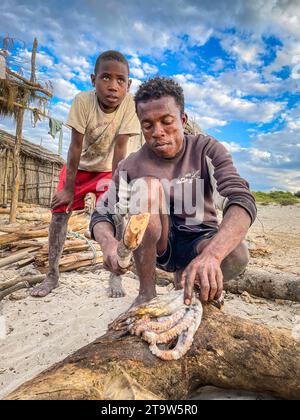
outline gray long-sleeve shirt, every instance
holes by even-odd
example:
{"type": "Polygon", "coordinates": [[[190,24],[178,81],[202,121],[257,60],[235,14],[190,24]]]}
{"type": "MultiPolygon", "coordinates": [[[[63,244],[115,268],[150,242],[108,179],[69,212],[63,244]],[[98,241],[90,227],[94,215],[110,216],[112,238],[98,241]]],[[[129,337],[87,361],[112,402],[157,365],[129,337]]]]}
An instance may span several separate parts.
{"type": "Polygon", "coordinates": [[[152,177],[160,180],[163,186],[170,213],[179,229],[196,231],[201,224],[217,228],[218,224],[216,209],[221,209],[224,215],[231,205],[239,205],[249,213],[253,224],[257,212],[254,198],[250,192],[247,181],[241,178],[233,164],[232,157],[224,146],[211,136],[201,134],[196,136],[192,135],[185,136],[181,152],[174,159],[166,159],[158,157],[146,144],[137,152],[131,155],[119,164],[118,168],[113,178],[113,182],[108,191],[97,205],[91,220],[91,232],[97,222],[107,221],[113,224],[112,214],[116,214],[118,208],[121,213],[125,213],[126,202],[133,189],[129,186],[129,193],[123,194],[124,186],[145,177],[152,177]]]}

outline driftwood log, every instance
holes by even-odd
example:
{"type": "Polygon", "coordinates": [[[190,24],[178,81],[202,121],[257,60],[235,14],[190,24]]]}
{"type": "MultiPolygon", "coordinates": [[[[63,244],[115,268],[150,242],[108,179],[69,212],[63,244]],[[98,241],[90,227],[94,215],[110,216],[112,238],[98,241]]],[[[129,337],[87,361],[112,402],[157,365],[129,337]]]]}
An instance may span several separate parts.
{"type": "MultiPolygon", "coordinates": [[[[269,299],[289,300],[296,302],[300,302],[300,276],[295,274],[285,272],[273,269],[267,269],[252,267],[248,267],[244,273],[235,279],[224,282],[224,290],[236,294],[241,294],[246,291],[252,295],[269,299]]],[[[156,271],[158,285],[159,284],[165,284],[173,282],[174,277],[173,273],[168,273],[158,269],[156,271]]]]}
{"type": "Polygon", "coordinates": [[[193,346],[186,356],[178,361],[164,362],[152,355],[146,343],[139,338],[126,335],[119,337],[111,330],[105,335],[97,340],[23,385],[6,398],[11,400],[20,399],[150,399],[187,399],[192,391],[208,384],[227,389],[237,389],[269,393],[285,399],[300,399],[300,344],[281,332],[235,317],[224,314],[211,306],[206,306],[203,320],[196,334],[193,346]]]}
{"type": "Polygon", "coordinates": [[[269,299],[275,299],[290,300],[296,302],[300,302],[300,276],[272,269],[264,269],[251,267],[245,271],[242,275],[235,279],[226,282],[224,287],[226,291],[237,294],[243,293],[245,291],[253,295],[269,299]]]}

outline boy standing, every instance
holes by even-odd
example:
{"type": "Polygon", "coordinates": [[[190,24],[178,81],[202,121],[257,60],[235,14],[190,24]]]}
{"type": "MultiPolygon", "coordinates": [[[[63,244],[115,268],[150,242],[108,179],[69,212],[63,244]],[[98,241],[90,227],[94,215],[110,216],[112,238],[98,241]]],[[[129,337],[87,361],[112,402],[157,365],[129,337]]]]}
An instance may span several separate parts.
{"type": "MultiPolygon", "coordinates": [[[[106,191],[113,174],[119,163],[131,152],[138,149],[140,145],[140,125],[136,115],[134,102],[132,97],[129,93],[131,82],[129,78],[129,64],[123,55],[115,51],[107,51],[98,57],[95,66],[95,74],[90,77],[95,90],[78,94],[74,99],[69,115],[68,124],[72,129],[71,143],[68,154],[67,165],[62,169],[57,190],[52,202],[52,219],[49,229],[49,271],[45,280],[42,284],[32,290],[31,295],[35,297],[44,297],[58,286],[59,274],[59,263],[67,233],[67,226],[72,210],[79,210],[84,208],[84,199],[86,194],[94,193],[98,201],[106,191]],[[136,137],[130,140],[132,136],[136,137]]],[[[120,297],[124,295],[121,285],[120,277],[111,277],[110,292],[110,297],[120,297]]]]}

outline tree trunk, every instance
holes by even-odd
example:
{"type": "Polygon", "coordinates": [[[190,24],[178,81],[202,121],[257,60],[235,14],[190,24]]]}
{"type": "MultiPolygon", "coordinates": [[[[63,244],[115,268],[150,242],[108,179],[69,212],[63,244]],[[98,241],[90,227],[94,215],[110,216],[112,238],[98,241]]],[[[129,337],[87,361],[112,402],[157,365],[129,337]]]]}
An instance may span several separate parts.
{"type": "Polygon", "coordinates": [[[162,361],[151,354],[146,343],[139,338],[130,336],[118,337],[116,332],[110,331],[105,335],[25,384],[8,396],[7,399],[154,399],[186,399],[192,391],[208,384],[227,389],[237,389],[261,392],[268,392],[285,399],[300,399],[300,343],[293,340],[286,335],[276,330],[224,314],[211,306],[206,306],[203,319],[191,349],[185,357],[177,361],[168,362],[162,361]]]}
{"type": "Polygon", "coordinates": [[[262,269],[253,267],[246,270],[242,275],[235,279],[226,282],[224,286],[226,291],[233,293],[239,294],[245,291],[253,295],[269,299],[275,299],[290,300],[296,302],[300,302],[300,277],[294,274],[284,272],[271,269],[262,269]]]}

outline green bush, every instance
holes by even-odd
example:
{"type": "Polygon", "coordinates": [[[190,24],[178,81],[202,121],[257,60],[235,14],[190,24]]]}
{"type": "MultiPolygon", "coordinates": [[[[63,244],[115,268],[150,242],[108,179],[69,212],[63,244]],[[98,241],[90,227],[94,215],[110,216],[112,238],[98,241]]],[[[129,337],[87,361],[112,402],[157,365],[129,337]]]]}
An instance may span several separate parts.
{"type": "Polygon", "coordinates": [[[284,206],[299,204],[299,199],[293,194],[289,192],[279,191],[274,191],[269,193],[261,192],[253,192],[253,194],[257,202],[258,203],[263,205],[274,204],[278,204],[284,206]]]}
{"type": "Polygon", "coordinates": [[[299,191],[294,194],[297,198],[299,198],[300,200],[300,191],[299,191]]]}

